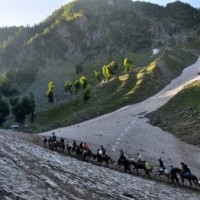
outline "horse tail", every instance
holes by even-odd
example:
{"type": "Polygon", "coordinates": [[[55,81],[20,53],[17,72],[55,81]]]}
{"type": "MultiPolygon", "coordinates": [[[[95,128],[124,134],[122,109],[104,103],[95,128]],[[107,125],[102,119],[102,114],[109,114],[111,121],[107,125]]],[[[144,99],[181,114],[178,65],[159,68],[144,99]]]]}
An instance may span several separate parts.
{"type": "Polygon", "coordinates": [[[197,177],[195,175],[196,182],[199,187],[200,187],[200,183],[197,177]]]}
{"type": "Polygon", "coordinates": [[[191,175],[191,180],[196,184],[194,185],[200,186],[200,183],[196,175],[192,174],[191,175]]]}

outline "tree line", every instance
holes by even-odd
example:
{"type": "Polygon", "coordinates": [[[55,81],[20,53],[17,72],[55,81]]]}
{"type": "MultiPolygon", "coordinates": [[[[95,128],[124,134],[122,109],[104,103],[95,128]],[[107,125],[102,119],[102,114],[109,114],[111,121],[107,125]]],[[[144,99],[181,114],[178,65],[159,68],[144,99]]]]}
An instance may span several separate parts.
{"type": "MultiPolygon", "coordinates": [[[[86,76],[81,76],[80,78],[75,80],[76,81],[66,81],[64,85],[64,90],[65,92],[69,92],[72,95],[77,95],[80,90],[82,89],[83,99],[85,102],[91,98],[91,87],[88,80],[86,76]]],[[[114,76],[115,72],[118,68],[118,64],[115,62],[113,61],[109,63],[102,66],[101,71],[94,71],[94,77],[96,77],[97,81],[100,82],[104,81],[108,81],[114,76]]],[[[54,101],[54,91],[56,84],[55,82],[51,81],[48,84],[48,88],[46,92],[46,97],[48,98],[48,102],[51,103],[55,102],[54,101]]],[[[132,62],[127,58],[124,58],[123,61],[123,65],[126,72],[130,72],[129,71],[133,66],[132,62]]],[[[79,63],[76,68],[76,72],[78,67],[79,70],[80,68],[79,63]]]]}
{"type": "Polygon", "coordinates": [[[31,96],[24,96],[21,100],[17,97],[11,97],[9,100],[9,104],[6,100],[5,101],[1,95],[0,98],[0,126],[2,126],[5,121],[6,123],[7,116],[11,113],[14,115],[15,119],[15,121],[21,124],[23,124],[27,117],[30,117],[30,121],[32,122],[34,121],[35,103],[34,95],[32,94],[29,95],[31,96]]]}
{"type": "MultiPolygon", "coordinates": [[[[23,124],[27,118],[32,122],[34,122],[35,103],[35,99],[33,94],[28,95],[30,96],[25,96],[20,99],[16,96],[18,93],[12,85],[15,84],[9,78],[9,74],[1,75],[0,82],[0,127],[6,122],[8,115],[12,113],[17,123],[23,124]]],[[[85,102],[91,98],[91,86],[87,77],[86,76],[82,76],[73,81],[66,81],[64,85],[64,91],[76,96],[80,93],[82,94],[82,97],[85,102]]],[[[101,71],[94,71],[94,75],[98,82],[106,81],[110,80],[113,75],[114,77],[115,72],[118,68],[118,64],[113,61],[109,63],[102,66],[101,71]]],[[[53,80],[48,83],[48,88],[46,92],[46,96],[49,103],[54,103],[54,91],[56,84],[53,80]]],[[[133,65],[128,58],[124,58],[123,64],[125,71],[129,71],[133,65]]]]}

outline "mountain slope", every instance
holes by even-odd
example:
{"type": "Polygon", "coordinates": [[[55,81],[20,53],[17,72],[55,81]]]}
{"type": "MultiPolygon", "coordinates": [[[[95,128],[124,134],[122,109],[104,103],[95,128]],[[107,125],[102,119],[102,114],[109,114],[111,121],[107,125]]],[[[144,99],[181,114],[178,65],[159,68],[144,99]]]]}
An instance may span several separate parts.
{"type": "MultiPolygon", "coordinates": [[[[133,2],[130,0],[101,0],[97,2],[93,0],[77,0],[66,5],[57,10],[48,18],[39,24],[33,27],[21,27],[13,32],[10,37],[6,38],[2,36],[4,42],[0,44],[0,68],[3,72],[7,72],[8,85],[16,92],[12,95],[17,95],[21,97],[30,93],[34,94],[36,102],[37,121],[35,125],[40,130],[67,125],[82,121],[114,110],[124,105],[141,101],[157,92],[175,77],[181,73],[182,69],[195,61],[197,57],[193,53],[199,51],[199,10],[191,7],[190,5],[179,2],[172,3],[164,7],[149,3],[139,2],[133,2]],[[64,85],[66,81],[74,81],[80,78],[82,75],[87,77],[92,89],[91,99],[86,106],[82,100],[81,93],[77,98],[68,93],[64,92],[64,85]],[[117,62],[119,68],[110,81],[102,81],[100,84],[94,77],[94,70],[102,73],[102,66],[112,61],[117,62]],[[45,110],[49,107],[48,101],[45,95],[49,81],[55,81],[56,85],[55,94],[55,103],[52,110],[39,113],[45,110]],[[125,56],[132,62],[134,67],[127,73],[124,71],[123,62],[125,56]],[[159,49],[159,53],[155,55],[151,53],[154,48],[159,49]],[[53,109],[55,119],[48,118],[53,109]],[[183,17],[183,8],[185,15],[190,17],[183,17]],[[76,69],[81,68],[81,73],[76,69]]],[[[0,77],[0,83],[3,82],[5,76],[0,77]]],[[[35,127],[29,129],[36,131],[35,127]]]]}
{"type": "Polygon", "coordinates": [[[174,134],[178,137],[189,143],[193,144],[198,145],[200,144],[199,140],[200,138],[199,124],[200,120],[199,115],[200,117],[199,100],[200,86],[200,82],[199,80],[195,82],[188,85],[179,92],[174,98],[169,101],[169,103],[164,106],[156,111],[148,115],[151,124],[154,125],[161,127],[163,130],[168,131],[174,134]]]}

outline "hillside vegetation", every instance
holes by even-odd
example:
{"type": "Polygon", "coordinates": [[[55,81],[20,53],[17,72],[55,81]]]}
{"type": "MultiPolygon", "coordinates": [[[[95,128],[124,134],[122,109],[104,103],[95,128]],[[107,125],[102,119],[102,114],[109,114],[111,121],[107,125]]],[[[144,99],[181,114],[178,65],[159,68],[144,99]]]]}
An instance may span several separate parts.
{"type": "Polygon", "coordinates": [[[109,81],[98,82],[92,73],[87,77],[92,87],[91,98],[86,102],[83,101],[81,93],[77,95],[72,95],[68,101],[60,104],[40,113],[38,113],[34,124],[32,128],[34,132],[38,132],[48,130],[52,128],[65,126],[81,122],[112,111],[125,105],[139,102],[153,95],[161,89],[174,78],[181,73],[182,69],[190,63],[195,61],[196,57],[189,53],[181,50],[177,48],[175,49],[168,48],[161,51],[164,51],[158,55],[153,57],[146,66],[132,68],[129,72],[126,72],[121,64],[116,72],[109,81]],[[172,68],[172,64],[177,67],[172,68]],[[172,56],[176,54],[176,57],[172,56]]]}
{"type": "Polygon", "coordinates": [[[165,105],[156,111],[148,115],[146,115],[150,118],[150,122],[154,125],[161,127],[162,129],[170,132],[175,134],[178,137],[189,143],[197,145],[200,145],[200,136],[199,132],[200,128],[200,103],[199,99],[200,93],[200,82],[198,81],[197,81],[187,86],[173,98],[165,105]]]}
{"type": "MultiPolygon", "coordinates": [[[[17,97],[21,98],[32,93],[35,100],[35,114],[34,123],[30,123],[28,119],[24,122],[30,127],[24,131],[38,132],[83,121],[114,110],[128,104],[139,102],[156,93],[173,79],[181,73],[182,69],[195,61],[200,48],[200,40],[199,36],[200,30],[200,11],[187,4],[180,2],[171,3],[164,7],[155,4],[143,2],[134,2],[130,0],[81,0],[76,0],[56,10],[44,21],[32,27],[10,27],[1,28],[0,35],[0,93],[8,103],[10,98],[17,97]],[[74,82],[85,76],[88,82],[87,92],[81,89],[75,95],[74,82]],[[116,63],[118,68],[114,70],[108,79],[103,76],[103,67],[112,62],[116,63]],[[53,89],[54,103],[49,103],[46,94],[49,82],[55,83],[55,88],[53,89]],[[129,59],[131,68],[127,70],[124,66],[124,59],[129,59]],[[100,81],[95,77],[94,73],[101,75],[100,81]],[[154,49],[159,50],[157,54],[152,53],[154,49]],[[67,83],[67,87],[72,87],[73,91],[65,88],[67,83]]],[[[5,128],[16,122],[13,120],[5,122],[5,128]]]]}

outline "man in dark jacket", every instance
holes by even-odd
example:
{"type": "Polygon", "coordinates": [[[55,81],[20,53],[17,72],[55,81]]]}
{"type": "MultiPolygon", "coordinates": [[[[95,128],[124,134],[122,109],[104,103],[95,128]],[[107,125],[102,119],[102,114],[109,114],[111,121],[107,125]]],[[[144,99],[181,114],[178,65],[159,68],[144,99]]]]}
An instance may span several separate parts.
{"type": "Polygon", "coordinates": [[[181,162],[181,164],[183,172],[183,176],[187,176],[185,177],[191,176],[191,172],[187,165],[185,163],[181,162]]]}
{"type": "Polygon", "coordinates": [[[159,171],[164,171],[165,169],[164,163],[163,162],[161,158],[159,158],[158,162],[159,160],[159,167],[160,167],[159,171]]]}
{"type": "Polygon", "coordinates": [[[56,142],[54,141],[56,141],[56,137],[55,132],[52,132],[53,137],[52,135],[52,141],[56,142]]]}

